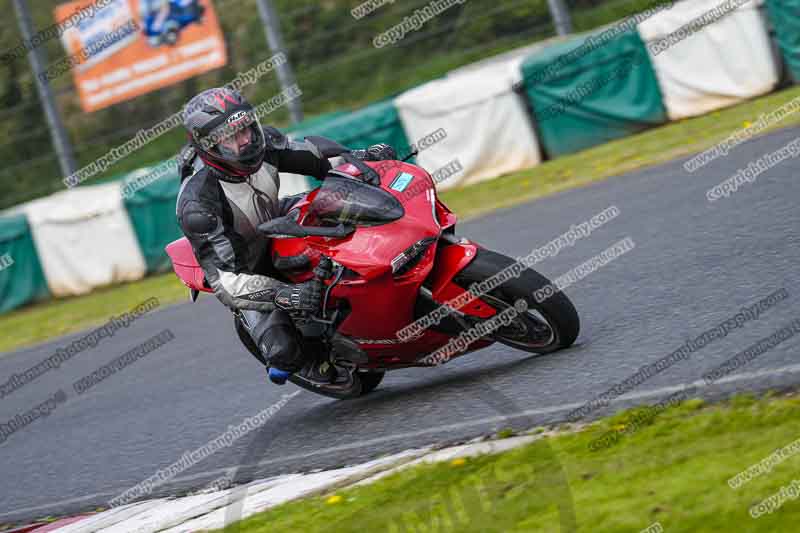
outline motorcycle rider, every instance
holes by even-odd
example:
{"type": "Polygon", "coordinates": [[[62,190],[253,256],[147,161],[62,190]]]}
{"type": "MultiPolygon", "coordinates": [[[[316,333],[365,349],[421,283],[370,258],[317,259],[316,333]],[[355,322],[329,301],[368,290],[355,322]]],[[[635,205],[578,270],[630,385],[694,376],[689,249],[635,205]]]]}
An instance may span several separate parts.
{"type": "MultiPolygon", "coordinates": [[[[273,264],[266,250],[270,240],[257,230],[258,225],[286,214],[302,195],[278,199],[279,171],[307,175],[323,179],[332,167],[330,159],[348,151],[361,160],[376,161],[396,159],[395,149],[382,143],[363,150],[349,150],[328,139],[313,137],[300,141],[292,141],[274,127],[262,127],[252,107],[237,91],[227,88],[215,88],[204,91],[190,100],[184,108],[184,124],[190,140],[179,155],[182,182],[176,208],[177,221],[189,242],[210,286],[218,299],[235,313],[261,353],[260,362],[288,373],[301,372],[309,379],[324,382],[335,380],[336,370],[328,364],[315,364],[315,360],[302,352],[300,337],[296,325],[319,310],[323,279],[330,276],[329,267],[318,266],[313,280],[298,284],[285,283],[279,280],[281,264],[273,264]]],[[[308,260],[304,256],[291,259],[308,260]]]]}

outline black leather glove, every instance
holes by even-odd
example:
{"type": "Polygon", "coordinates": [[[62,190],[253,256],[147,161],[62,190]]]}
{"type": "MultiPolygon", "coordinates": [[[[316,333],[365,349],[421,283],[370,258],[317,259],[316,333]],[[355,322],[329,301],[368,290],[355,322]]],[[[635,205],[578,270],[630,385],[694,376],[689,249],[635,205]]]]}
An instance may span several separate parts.
{"type": "Polygon", "coordinates": [[[333,266],[331,260],[325,256],[321,256],[319,263],[313,272],[315,276],[312,280],[299,284],[287,286],[276,293],[275,303],[278,307],[287,311],[295,318],[303,318],[316,313],[320,310],[322,295],[325,285],[322,280],[330,278],[333,266]]]}
{"type": "Polygon", "coordinates": [[[287,311],[294,317],[304,317],[316,313],[319,309],[321,301],[322,287],[322,282],[318,279],[314,279],[307,282],[289,286],[279,290],[276,295],[274,300],[277,307],[287,311]]]}
{"type": "Polygon", "coordinates": [[[330,278],[333,272],[333,266],[332,262],[328,256],[321,255],[317,266],[313,272],[316,279],[322,280],[326,280],[330,278]]]}
{"type": "Polygon", "coordinates": [[[355,157],[365,161],[373,161],[396,160],[397,156],[396,152],[393,147],[387,144],[375,144],[364,150],[355,150],[352,152],[355,157]]]}

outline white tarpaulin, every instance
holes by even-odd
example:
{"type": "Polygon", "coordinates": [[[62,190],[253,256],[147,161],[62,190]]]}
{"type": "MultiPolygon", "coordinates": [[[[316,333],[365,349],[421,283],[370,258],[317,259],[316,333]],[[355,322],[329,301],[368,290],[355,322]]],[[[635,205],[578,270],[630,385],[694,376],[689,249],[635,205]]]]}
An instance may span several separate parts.
{"type": "Polygon", "coordinates": [[[109,184],[74,188],[19,206],[19,210],[27,215],[36,247],[50,291],[57,297],[89,293],[93,288],[119,282],[141,279],[146,273],[146,264],[130,221],[123,204],[121,193],[122,181],[109,184]]]}
{"type": "Polygon", "coordinates": [[[504,59],[452,72],[447,77],[428,83],[402,94],[394,101],[409,140],[414,144],[441,129],[446,133],[446,137],[427,148],[421,143],[423,149],[417,158],[418,163],[432,174],[441,169],[439,176],[446,176],[460,167],[464,170],[442,180],[436,187],[440,189],[474,183],[539,164],[541,160],[540,150],[522,97],[513,91],[513,86],[521,81],[520,66],[528,51],[504,59]]]}
{"type": "Polygon", "coordinates": [[[647,44],[670,119],[675,120],[702,114],[732,105],[742,100],[773,91],[779,80],[779,65],[772,51],[765,21],[759,11],[760,0],[689,0],[680,2],[639,24],[638,31],[647,44]],[[695,31],[700,24],[710,21],[736,3],[741,5],[717,20],[695,31]],[[672,39],[660,41],[671,35],[672,39]],[[684,31],[673,33],[684,27],[684,31]]]}

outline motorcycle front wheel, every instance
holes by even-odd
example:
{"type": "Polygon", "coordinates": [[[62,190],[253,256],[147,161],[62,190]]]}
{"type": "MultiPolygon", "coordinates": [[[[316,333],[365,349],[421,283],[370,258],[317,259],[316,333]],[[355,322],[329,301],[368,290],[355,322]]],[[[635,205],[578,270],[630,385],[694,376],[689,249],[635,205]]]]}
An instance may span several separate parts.
{"type": "MultiPolygon", "coordinates": [[[[569,347],[574,343],[579,333],[580,325],[578,314],[573,304],[563,292],[556,291],[549,297],[540,302],[535,299],[535,293],[551,284],[549,280],[531,268],[525,268],[519,277],[512,277],[487,293],[480,296],[484,301],[496,309],[498,313],[510,308],[519,300],[525,300],[528,309],[516,314],[510,324],[494,330],[489,337],[503,344],[531,353],[546,354],[569,347]]],[[[516,262],[507,256],[485,249],[478,249],[476,258],[454,278],[454,283],[467,290],[473,284],[488,280],[516,262]]]]}

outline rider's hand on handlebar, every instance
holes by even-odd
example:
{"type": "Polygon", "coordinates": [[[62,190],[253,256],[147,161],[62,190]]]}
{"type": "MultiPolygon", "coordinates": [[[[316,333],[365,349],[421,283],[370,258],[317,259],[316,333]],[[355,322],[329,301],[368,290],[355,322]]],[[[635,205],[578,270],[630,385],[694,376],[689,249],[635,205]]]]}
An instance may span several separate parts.
{"type": "Polygon", "coordinates": [[[316,278],[307,282],[289,286],[278,291],[275,297],[275,303],[278,307],[287,311],[294,317],[302,317],[315,314],[320,308],[322,289],[322,282],[316,278]]]}
{"type": "Polygon", "coordinates": [[[393,147],[387,144],[377,144],[371,146],[365,150],[355,150],[352,152],[355,157],[364,161],[380,161],[393,160],[397,159],[397,154],[393,147]]]}
{"type": "Polygon", "coordinates": [[[321,256],[319,263],[313,272],[315,276],[312,280],[302,283],[288,286],[278,291],[275,297],[275,303],[278,307],[287,311],[296,318],[304,318],[310,315],[314,315],[319,312],[322,300],[322,294],[325,287],[323,280],[331,278],[333,267],[331,260],[325,256],[321,256]]]}
{"type": "Polygon", "coordinates": [[[316,279],[322,280],[326,280],[330,278],[333,272],[333,266],[332,262],[329,257],[322,255],[321,254],[319,262],[313,272],[316,279]]]}

